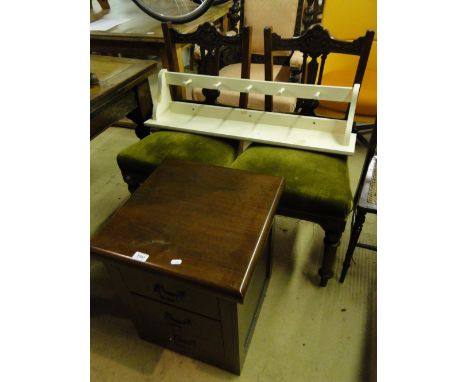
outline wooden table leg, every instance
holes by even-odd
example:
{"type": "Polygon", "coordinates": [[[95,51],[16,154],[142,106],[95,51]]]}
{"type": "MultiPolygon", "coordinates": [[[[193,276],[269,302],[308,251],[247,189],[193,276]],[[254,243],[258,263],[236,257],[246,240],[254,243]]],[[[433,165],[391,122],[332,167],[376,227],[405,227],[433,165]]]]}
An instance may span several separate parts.
{"type": "Polygon", "coordinates": [[[150,128],[144,125],[144,122],[152,116],[152,109],[153,107],[150,89],[148,81],[145,81],[135,89],[138,105],[138,107],[127,115],[128,118],[134,122],[137,126],[135,132],[138,138],[142,139],[150,134],[150,128]]]}

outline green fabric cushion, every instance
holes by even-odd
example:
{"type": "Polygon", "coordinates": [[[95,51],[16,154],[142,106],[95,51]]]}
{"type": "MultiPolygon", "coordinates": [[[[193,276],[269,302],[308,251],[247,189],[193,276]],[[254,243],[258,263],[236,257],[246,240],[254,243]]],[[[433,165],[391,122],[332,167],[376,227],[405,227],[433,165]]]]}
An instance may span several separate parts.
{"type": "Polygon", "coordinates": [[[268,146],[255,144],[246,149],[234,162],[230,167],[259,173],[263,173],[285,177],[285,188],[280,205],[286,208],[299,210],[321,216],[331,216],[344,219],[352,209],[352,194],[350,188],[347,160],[345,156],[327,154],[290,148],[268,146]]]}
{"type": "Polygon", "coordinates": [[[126,148],[119,153],[117,157],[118,164],[123,173],[127,173],[132,172],[147,176],[166,159],[176,159],[187,160],[221,166],[229,166],[234,160],[236,155],[237,141],[224,140],[211,137],[182,132],[166,131],[159,131],[149,135],[140,141],[126,148]]]}

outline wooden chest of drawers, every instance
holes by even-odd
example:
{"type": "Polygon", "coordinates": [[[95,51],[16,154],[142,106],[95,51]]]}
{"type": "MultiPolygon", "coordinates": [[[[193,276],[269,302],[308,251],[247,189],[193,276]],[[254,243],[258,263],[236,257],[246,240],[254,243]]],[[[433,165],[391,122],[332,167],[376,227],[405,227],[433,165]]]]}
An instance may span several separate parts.
{"type": "Polygon", "coordinates": [[[239,374],[243,365],[269,279],[271,266],[269,233],[275,209],[283,187],[283,179],[223,168],[178,161],[168,161],[159,167],[92,239],[90,252],[104,260],[121,298],[142,338],[239,374]],[[137,261],[132,257],[136,251],[148,254],[146,261],[137,261]],[[183,261],[176,266],[170,261],[175,259],[183,261]]]}

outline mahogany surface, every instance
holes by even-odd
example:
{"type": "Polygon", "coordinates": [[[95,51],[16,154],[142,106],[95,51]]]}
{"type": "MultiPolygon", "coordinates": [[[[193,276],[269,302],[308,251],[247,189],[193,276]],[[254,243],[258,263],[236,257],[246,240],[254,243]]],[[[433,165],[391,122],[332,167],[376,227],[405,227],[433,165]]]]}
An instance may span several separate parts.
{"type": "Polygon", "coordinates": [[[91,241],[91,253],[103,260],[119,295],[141,338],[239,374],[244,363],[271,274],[271,245],[270,230],[276,207],[284,186],[283,178],[182,161],[171,160],[163,163],[110,219],[91,241]],[[131,256],[137,251],[150,255],[145,262],[136,261],[131,256]],[[182,259],[181,265],[171,265],[171,259],[182,259]]]}
{"type": "Polygon", "coordinates": [[[282,178],[184,161],[171,160],[164,163],[158,168],[93,238],[91,249],[93,253],[130,263],[135,263],[131,256],[137,251],[148,254],[149,258],[139,266],[191,282],[215,291],[227,298],[242,302],[260,252],[267,237],[284,184],[282,178]],[[171,265],[171,259],[182,259],[182,266],[171,265]]]}
{"type": "Polygon", "coordinates": [[[140,138],[149,134],[149,129],[144,127],[143,122],[151,116],[153,105],[148,80],[148,76],[157,70],[155,61],[91,55],[90,62],[90,71],[95,74],[100,82],[90,86],[90,120],[91,130],[90,135],[92,139],[114,122],[128,115],[137,125],[136,132],[140,138]]]}

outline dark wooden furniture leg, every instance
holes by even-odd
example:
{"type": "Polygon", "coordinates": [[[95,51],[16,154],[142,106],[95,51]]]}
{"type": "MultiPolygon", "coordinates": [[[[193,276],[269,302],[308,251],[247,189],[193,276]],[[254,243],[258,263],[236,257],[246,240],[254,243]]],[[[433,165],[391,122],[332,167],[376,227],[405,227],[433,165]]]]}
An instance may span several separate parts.
{"type": "Polygon", "coordinates": [[[229,30],[234,30],[237,34],[238,30],[238,24],[241,19],[241,1],[239,0],[233,0],[233,4],[232,5],[229,9],[227,16],[228,22],[228,26],[229,30]]]}
{"type": "Polygon", "coordinates": [[[97,0],[102,9],[110,9],[110,4],[109,6],[108,0],[97,0]]]}
{"type": "Polygon", "coordinates": [[[138,107],[127,115],[128,118],[134,122],[137,126],[135,132],[138,138],[142,139],[150,134],[150,128],[144,125],[144,122],[152,116],[152,106],[151,94],[149,85],[148,81],[146,81],[138,86],[135,91],[138,104],[138,107]]]}
{"type": "Polygon", "coordinates": [[[335,263],[337,249],[340,243],[342,232],[335,231],[331,230],[325,230],[324,247],[324,252],[323,257],[322,266],[319,270],[319,274],[321,278],[320,282],[320,286],[325,287],[328,281],[333,275],[333,267],[335,263]]]}
{"type": "Polygon", "coordinates": [[[95,137],[115,122],[126,116],[137,124],[136,135],[140,138],[147,136],[151,130],[144,126],[144,121],[152,117],[152,100],[148,77],[157,70],[157,65],[155,61],[149,60],[141,60],[95,55],[90,55],[91,71],[96,74],[99,84],[90,84],[90,140],[95,137]]]}
{"type": "Polygon", "coordinates": [[[140,183],[132,178],[131,176],[127,176],[129,177],[125,177],[125,182],[127,183],[128,189],[131,194],[137,190],[140,185],[140,183]]]}
{"type": "Polygon", "coordinates": [[[339,281],[342,283],[344,282],[349,267],[352,259],[355,248],[358,242],[359,237],[362,230],[363,225],[365,221],[366,212],[362,208],[357,208],[356,218],[352,225],[351,229],[351,233],[350,240],[347,250],[342,270],[339,281]]]}

